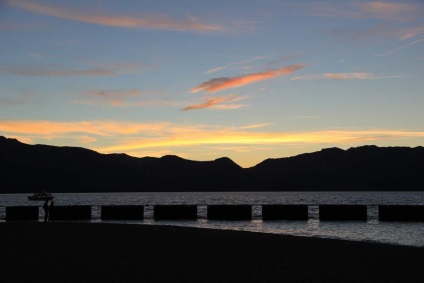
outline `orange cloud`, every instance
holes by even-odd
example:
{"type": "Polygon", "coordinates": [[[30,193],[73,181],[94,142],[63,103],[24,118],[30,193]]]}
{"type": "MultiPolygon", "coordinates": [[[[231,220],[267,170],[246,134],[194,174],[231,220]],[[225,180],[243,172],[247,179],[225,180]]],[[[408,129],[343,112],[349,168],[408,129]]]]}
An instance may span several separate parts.
{"type": "MultiPolygon", "coordinates": [[[[264,127],[266,124],[238,126],[226,126],[178,124],[166,122],[156,123],[136,123],[101,121],[82,121],[66,122],[44,121],[0,121],[0,134],[10,137],[15,137],[26,142],[45,143],[47,139],[49,144],[80,146],[86,146],[88,142],[91,148],[103,153],[123,152],[143,156],[143,152],[157,152],[170,151],[169,153],[191,152],[190,156],[206,156],[201,152],[210,152],[210,148],[224,147],[228,149],[232,148],[238,152],[235,148],[240,148],[246,153],[255,148],[262,148],[268,150],[267,157],[280,151],[283,146],[287,147],[302,146],[308,147],[343,146],[351,146],[357,144],[366,144],[370,142],[374,144],[400,144],[399,139],[407,144],[422,144],[424,137],[424,131],[402,130],[383,130],[379,129],[359,130],[326,130],[295,132],[279,131],[264,127]]],[[[255,155],[258,160],[266,156],[255,155]]]]}
{"type": "Polygon", "coordinates": [[[188,131],[180,133],[174,132],[171,136],[158,139],[141,139],[112,146],[97,148],[100,152],[125,152],[149,148],[166,148],[192,146],[213,145],[271,145],[294,144],[347,144],[371,141],[396,139],[407,138],[424,138],[424,132],[410,131],[384,130],[376,130],[356,131],[348,130],[326,131],[296,132],[257,132],[241,131],[233,129],[205,129],[199,128],[196,132],[188,131]]]}
{"type": "Polygon", "coordinates": [[[223,103],[239,101],[245,99],[244,97],[240,97],[233,95],[229,96],[224,96],[218,97],[208,98],[206,102],[198,104],[193,104],[186,107],[182,110],[185,111],[198,109],[202,109],[212,107],[219,109],[236,109],[244,106],[245,105],[235,104],[228,104],[222,105],[223,103]]]}
{"type": "Polygon", "coordinates": [[[0,121],[0,132],[11,134],[24,134],[33,136],[52,137],[70,136],[75,135],[81,136],[81,134],[107,137],[120,136],[129,136],[139,134],[146,132],[150,134],[154,133],[158,133],[167,127],[167,123],[153,123],[149,124],[100,121],[59,122],[53,121],[0,121]]]}
{"type": "Polygon", "coordinates": [[[84,11],[72,10],[68,8],[39,4],[33,1],[23,0],[9,0],[8,3],[12,5],[32,12],[60,18],[82,22],[108,26],[134,28],[144,28],[170,30],[174,30],[217,31],[223,30],[222,27],[215,25],[207,25],[192,16],[188,16],[187,19],[180,21],[170,19],[164,16],[153,16],[139,17],[121,16],[105,15],[89,13],[84,11]]]}
{"type": "Polygon", "coordinates": [[[225,144],[254,145],[294,143],[342,143],[366,140],[401,138],[424,138],[424,132],[420,131],[392,130],[382,130],[378,129],[368,130],[332,130],[301,132],[286,132],[258,131],[257,129],[270,124],[251,125],[236,127],[226,127],[206,125],[199,125],[175,124],[167,122],[149,123],[140,123],[97,121],[60,122],[52,121],[0,121],[0,132],[8,136],[19,136],[24,135],[33,140],[38,137],[59,138],[76,138],[80,140],[83,136],[85,141],[103,138],[110,138],[131,140],[122,144],[107,146],[98,149],[104,152],[120,151],[159,147],[169,147],[195,145],[225,144]]]}
{"type": "Polygon", "coordinates": [[[287,75],[292,73],[304,67],[306,65],[291,65],[283,68],[271,70],[263,72],[253,73],[236,77],[230,78],[215,78],[201,84],[197,86],[192,89],[192,93],[196,93],[200,91],[205,91],[211,93],[224,90],[226,89],[239,87],[259,81],[273,78],[278,76],[287,75]]]}

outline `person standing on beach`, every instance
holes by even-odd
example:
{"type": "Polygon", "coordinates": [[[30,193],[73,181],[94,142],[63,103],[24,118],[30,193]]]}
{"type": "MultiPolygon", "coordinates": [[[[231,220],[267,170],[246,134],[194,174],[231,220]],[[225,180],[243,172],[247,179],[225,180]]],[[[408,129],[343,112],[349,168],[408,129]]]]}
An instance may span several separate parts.
{"type": "Polygon", "coordinates": [[[47,200],[46,200],[43,206],[44,214],[44,222],[48,222],[49,214],[49,205],[47,200]]]}

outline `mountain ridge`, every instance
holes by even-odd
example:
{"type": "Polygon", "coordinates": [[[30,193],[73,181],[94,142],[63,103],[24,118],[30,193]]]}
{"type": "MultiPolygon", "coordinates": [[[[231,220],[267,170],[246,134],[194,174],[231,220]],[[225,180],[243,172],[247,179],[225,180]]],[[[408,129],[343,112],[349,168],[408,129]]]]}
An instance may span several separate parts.
{"type": "Polygon", "coordinates": [[[306,153],[290,157],[276,158],[269,158],[249,168],[243,168],[226,156],[209,161],[198,161],[185,159],[174,155],[168,155],[161,157],[133,157],[123,153],[102,154],[92,150],[80,147],[40,145],[28,145],[17,140],[0,136],[0,166],[2,174],[0,193],[22,193],[46,190],[53,192],[99,192],[190,191],[328,191],[339,190],[343,191],[362,190],[411,190],[418,191],[423,190],[424,154],[424,147],[379,147],[372,145],[350,148],[346,150],[338,148],[326,148],[316,152],[306,153]]]}

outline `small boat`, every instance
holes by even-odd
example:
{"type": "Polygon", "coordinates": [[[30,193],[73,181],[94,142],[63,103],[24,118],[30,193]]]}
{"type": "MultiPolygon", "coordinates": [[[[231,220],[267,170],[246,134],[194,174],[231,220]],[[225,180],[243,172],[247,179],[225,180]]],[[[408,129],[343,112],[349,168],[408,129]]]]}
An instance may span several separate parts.
{"type": "Polygon", "coordinates": [[[49,201],[53,199],[55,197],[51,195],[51,194],[44,191],[39,193],[34,193],[33,195],[29,196],[28,197],[29,200],[34,201],[49,201]]]}

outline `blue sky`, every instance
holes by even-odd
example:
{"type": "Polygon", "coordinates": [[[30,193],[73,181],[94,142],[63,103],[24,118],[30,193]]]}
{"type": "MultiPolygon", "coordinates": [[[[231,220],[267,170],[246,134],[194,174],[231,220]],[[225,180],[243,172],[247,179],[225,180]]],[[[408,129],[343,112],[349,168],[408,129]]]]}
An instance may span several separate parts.
{"type": "Polygon", "coordinates": [[[135,156],[162,156],[170,153],[194,160],[211,160],[226,155],[244,167],[249,167],[267,158],[283,157],[328,147],[346,148],[368,144],[383,146],[423,146],[424,136],[423,114],[424,104],[424,3],[420,1],[96,1],[59,1],[8,0],[0,2],[0,134],[26,142],[87,147],[103,153],[122,152],[135,156]]]}

